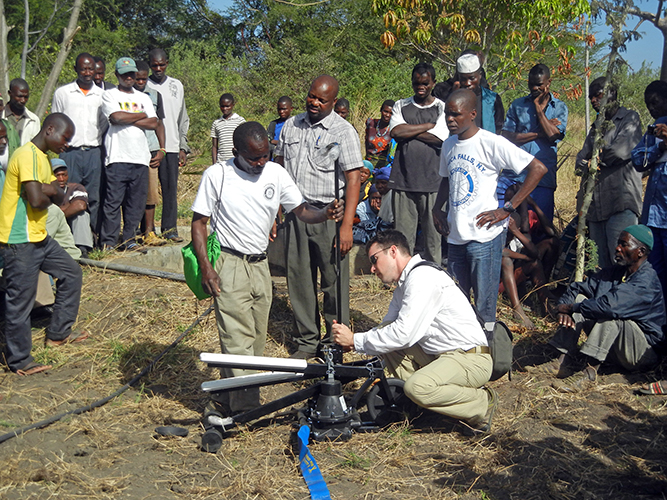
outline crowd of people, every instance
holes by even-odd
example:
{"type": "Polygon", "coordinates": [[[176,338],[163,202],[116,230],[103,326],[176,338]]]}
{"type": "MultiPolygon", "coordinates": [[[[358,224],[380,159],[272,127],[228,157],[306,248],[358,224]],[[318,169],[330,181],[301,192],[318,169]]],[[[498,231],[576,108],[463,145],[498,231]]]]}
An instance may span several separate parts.
{"type": "MultiPolygon", "coordinates": [[[[486,82],[481,55],[464,50],[452,78],[438,84],[434,66],[419,62],[410,75],[414,95],[381,103],[380,117],[367,119],[363,154],[358,132],[348,121],[352,103],[338,96],[339,82],[328,74],[317,77],[308,88],[304,112],[292,117],[293,100],[287,95],[277,99],[277,118],[266,127],[235,114],[236,97],[226,92],[219,97],[221,116],[211,124],[211,166],[204,173],[193,206],[192,239],[206,293],[213,296],[222,353],[261,356],[264,350],[272,293],[266,249],[280,227],[284,234],[288,292],[294,316],[294,358],[314,359],[326,343],[382,358],[389,373],[405,381],[405,393],[420,406],[462,421],[471,433],[489,431],[499,396],[488,384],[492,369],[489,341],[496,323],[498,290],[506,292],[515,315],[529,329],[534,327],[519,298],[518,286],[531,281],[545,313],[552,313],[561,325],[551,341],[555,358],[527,369],[555,377],[554,388],[567,393],[584,390],[596,381],[599,367],[610,358],[629,370],[651,370],[659,361],[666,323],[663,290],[667,283],[667,83],[654,81],[645,91],[646,105],[656,122],[643,134],[638,112],[619,106],[616,90],[601,77],[590,83],[591,104],[607,120],[588,220],[589,235],[598,248],[600,270],[581,283],[570,283],[560,295],[547,287],[559,254],[559,238],[553,222],[559,142],[566,136],[568,107],[550,92],[551,76],[548,66],[537,63],[527,75],[529,93],[504,108],[501,97],[486,82]],[[350,329],[349,294],[349,253],[354,243],[365,244],[372,271],[385,283],[398,284],[382,324],[364,333],[350,329]],[[208,256],[208,234],[214,233],[222,251],[216,260],[208,256]],[[648,188],[642,204],[642,173],[649,172],[648,188]],[[576,348],[582,331],[587,341],[576,348]]],[[[162,49],[153,49],[146,63],[123,56],[114,63],[117,86],[104,81],[105,62],[84,52],[75,58],[76,80],[55,90],[51,112],[42,124],[26,107],[30,89],[23,79],[12,80],[0,124],[0,255],[4,262],[5,365],[20,376],[51,369],[31,358],[30,313],[42,272],[56,280],[56,293],[45,342],[53,346],[87,340],[88,332],[74,330],[80,297],[81,269],[74,261],[95,248],[132,250],[181,240],[177,227],[178,168],[186,162],[189,121],[181,82],[167,75],[168,57],[162,49]],[[162,192],[161,232],[157,235],[154,218],[162,192]]],[[[214,406],[228,416],[260,405],[259,389],[238,389],[215,397],[214,406]]],[[[595,124],[577,156],[576,167],[583,177],[577,202],[580,206],[595,149],[595,124]]],[[[667,383],[655,382],[645,392],[667,393],[667,383]]],[[[223,378],[247,374],[248,370],[228,369],[223,378]]]]}

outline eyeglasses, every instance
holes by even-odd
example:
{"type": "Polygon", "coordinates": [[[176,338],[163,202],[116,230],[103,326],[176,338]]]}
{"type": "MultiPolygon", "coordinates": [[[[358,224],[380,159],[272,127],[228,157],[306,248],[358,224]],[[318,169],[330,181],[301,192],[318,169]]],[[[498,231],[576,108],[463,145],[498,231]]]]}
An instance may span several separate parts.
{"type": "Polygon", "coordinates": [[[370,259],[371,264],[375,266],[377,263],[377,255],[380,253],[392,247],[386,247],[376,252],[368,258],[370,259]]]}

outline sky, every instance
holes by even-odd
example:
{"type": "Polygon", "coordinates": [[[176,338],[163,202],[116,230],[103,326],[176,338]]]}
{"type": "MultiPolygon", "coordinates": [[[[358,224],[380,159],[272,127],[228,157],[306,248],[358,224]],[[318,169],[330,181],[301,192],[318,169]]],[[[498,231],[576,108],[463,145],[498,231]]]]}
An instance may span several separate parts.
{"type": "MultiPolygon", "coordinates": [[[[642,67],[642,62],[646,62],[656,69],[660,67],[662,56],[663,37],[660,31],[654,26],[648,22],[644,22],[638,30],[642,35],[641,39],[637,41],[632,41],[627,44],[627,52],[621,54],[630,65],[633,70],[638,70],[642,67]]],[[[602,22],[595,27],[596,39],[599,42],[609,39],[610,29],[602,22]]],[[[208,5],[212,8],[223,12],[232,5],[233,0],[208,0],[208,5]]],[[[658,4],[658,0],[636,0],[636,4],[643,10],[647,11],[654,12],[658,4]]],[[[637,17],[629,16],[628,28],[634,28],[638,21],[637,17]]]]}

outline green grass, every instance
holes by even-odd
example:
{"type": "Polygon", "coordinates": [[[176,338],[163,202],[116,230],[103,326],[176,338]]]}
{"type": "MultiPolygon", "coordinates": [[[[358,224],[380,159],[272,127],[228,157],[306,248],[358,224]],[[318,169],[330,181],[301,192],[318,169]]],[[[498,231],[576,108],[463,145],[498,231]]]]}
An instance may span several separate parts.
{"type": "Polygon", "coordinates": [[[94,249],[89,252],[88,257],[89,259],[96,260],[103,260],[113,254],[113,250],[108,250],[94,249]]]}
{"type": "Polygon", "coordinates": [[[342,467],[358,469],[362,470],[366,470],[370,469],[371,463],[371,459],[367,457],[360,456],[355,453],[350,451],[351,452],[346,453],[346,459],[338,464],[342,467]]]}

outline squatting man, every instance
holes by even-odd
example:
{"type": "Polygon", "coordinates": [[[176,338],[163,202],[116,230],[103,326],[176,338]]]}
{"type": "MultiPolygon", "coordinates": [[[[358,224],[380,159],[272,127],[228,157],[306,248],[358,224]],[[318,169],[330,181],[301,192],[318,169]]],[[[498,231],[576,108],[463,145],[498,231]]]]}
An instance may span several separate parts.
{"type": "Polygon", "coordinates": [[[347,351],[354,349],[358,352],[381,357],[390,375],[405,381],[404,392],[413,402],[432,411],[460,420],[466,425],[465,431],[486,432],[490,429],[497,402],[497,393],[491,388],[483,386],[489,381],[492,370],[492,360],[486,336],[468,300],[447,273],[429,263],[420,264],[424,260],[418,255],[411,257],[407,238],[400,231],[388,230],[377,235],[367,243],[366,249],[372,266],[371,270],[384,283],[398,283],[386,315],[380,325],[366,332],[354,333],[346,325],[335,323],[333,327],[333,340],[347,351]]]}

